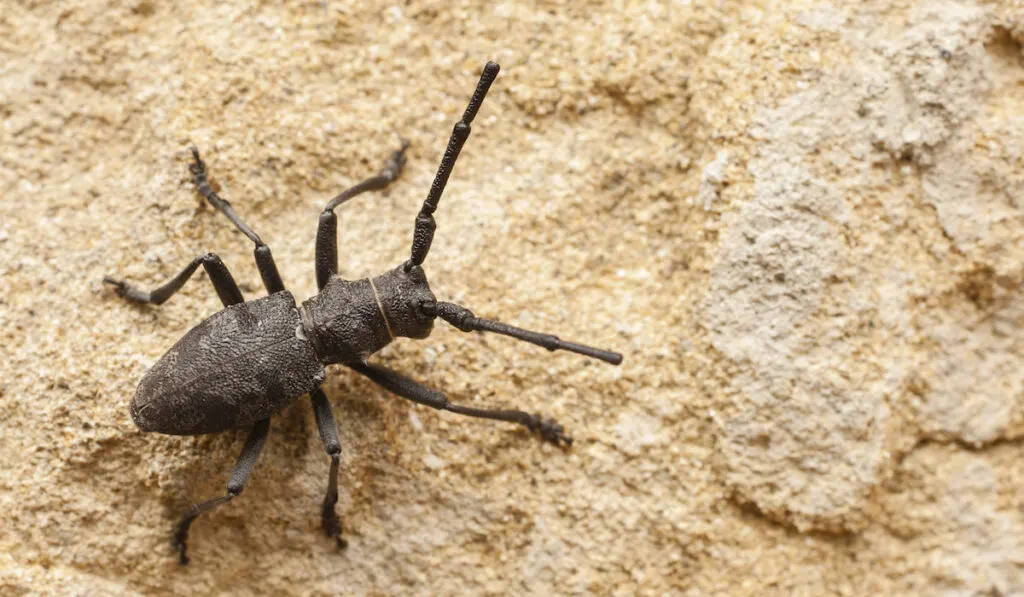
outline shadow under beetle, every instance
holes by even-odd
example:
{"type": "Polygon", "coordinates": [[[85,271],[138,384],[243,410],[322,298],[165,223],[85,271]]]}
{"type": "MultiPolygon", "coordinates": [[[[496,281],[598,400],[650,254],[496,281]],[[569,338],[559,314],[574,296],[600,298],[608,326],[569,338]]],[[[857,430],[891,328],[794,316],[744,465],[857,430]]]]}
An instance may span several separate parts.
{"type": "Polygon", "coordinates": [[[465,415],[521,424],[552,443],[573,443],[556,421],[518,410],[484,410],[449,403],[445,395],[389,369],[365,361],[397,337],[427,338],[438,316],[462,331],[488,331],[523,340],[551,350],[566,350],[618,365],[622,355],[476,317],[463,306],[435,300],[421,266],[429,252],[436,225],[432,216],[486,93],[499,72],[499,64],[488,62],[464,114],[454,128],[429,193],[416,219],[410,259],[396,268],[372,279],[344,280],[337,273],[337,220],[333,209],[365,191],[383,189],[397,178],[405,162],[405,141],[377,176],[364,180],[332,199],[319,217],[315,253],[318,294],[299,306],[284,286],[268,246],[210,186],[205,164],[193,147],[194,162],[189,166],[197,190],[255,244],[254,256],[268,296],[247,302],[221,259],[211,252],[198,257],[170,281],[150,293],[109,277],[103,278],[120,296],[131,302],[160,305],[178,291],[201,264],[205,269],[225,308],[186,333],[144,376],[131,403],[131,418],[141,430],[176,435],[196,435],[252,426],[228,483],[227,494],[188,508],[177,525],[172,539],[182,565],[188,563],[186,544],[190,524],[199,516],[241,494],[267,437],[271,415],[309,393],[324,449],[331,459],[328,485],[321,512],[323,531],[344,548],[340,520],[335,511],[340,445],[331,407],[321,387],[325,377],[325,364],[344,364],[398,396],[438,409],[465,415]]]}

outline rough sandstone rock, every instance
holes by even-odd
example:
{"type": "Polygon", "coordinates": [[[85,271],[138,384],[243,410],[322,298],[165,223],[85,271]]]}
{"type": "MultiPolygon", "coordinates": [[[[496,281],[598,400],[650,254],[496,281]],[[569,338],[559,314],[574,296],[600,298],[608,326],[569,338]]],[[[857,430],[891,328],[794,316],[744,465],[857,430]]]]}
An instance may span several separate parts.
{"type": "Polygon", "coordinates": [[[803,90],[756,114],[749,133],[759,143],[747,167],[754,191],[724,235],[705,305],[712,345],[741,367],[729,384],[730,408],[717,418],[729,484],[760,509],[803,530],[862,529],[873,490],[888,473],[891,446],[905,445],[908,425],[917,437],[951,439],[977,445],[1019,436],[1024,426],[1024,341],[1021,333],[1024,268],[1024,197],[1021,184],[1020,117],[1000,118],[1010,95],[1020,99],[1021,54],[984,8],[954,3],[925,3],[910,10],[902,27],[880,28],[875,20],[837,16],[825,21],[850,23],[835,30],[851,53],[848,64],[833,68],[803,90]],[[885,191],[894,178],[908,179],[918,192],[901,195],[885,191]],[[941,227],[944,238],[920,245],[920,226],[941,227]],[[972,151],[981,137],[995,150],[991,153],[972,151]],[[875,192],[889,195],[872,207],[875,192]]]}
{"type": "Polygon", "coordinates": [[[1024,145],[1024,12],[1018,2],[752,2],[564,5],[413,3],[162,4],[72,0],[59,3],[7,3],[0,14],[0,364],[0,594],[551,595],[1024,594],[1024,145]],[[105,273],[159,285],[201,251],[217,251],[250,297],[262,294],[249,243],[198,199],[187,179],[187,146],[198,144],[224,194],[272,247],[286,283],[300,300],[314,293],[312,248],[317,213],[334,192],[375,172],[403,135],[412,141],[407,171],[392,188],[339,209],[341,270],[352,277],[379,273],[406,258],[414,219],[455,119],[488,57],[503,66],[437,212],[438,233],[426,267],[435,294],[489,316],[623,351],[627,360],[619,369],[441,325],[426,342],[397,342],[376,357],[467,404],[515,406],[559,418],[578,441],[564,452],[509,427],[440,414],[397,400],[340,368],[329,368],[326,387],[344,438],[340,510],[351,546],[339,555],[317,530],[328,465],[305,399],[281,413],[245,494],[194,525],[190,568],[179,569],[169,546],[170,527],[188,504],[221,493],[245,432],[186,439],[139,433],[127,409],[140,376],[190,327],[220,307],[203,274],[160,309],[126,306],[99,283],[105,273]]]}

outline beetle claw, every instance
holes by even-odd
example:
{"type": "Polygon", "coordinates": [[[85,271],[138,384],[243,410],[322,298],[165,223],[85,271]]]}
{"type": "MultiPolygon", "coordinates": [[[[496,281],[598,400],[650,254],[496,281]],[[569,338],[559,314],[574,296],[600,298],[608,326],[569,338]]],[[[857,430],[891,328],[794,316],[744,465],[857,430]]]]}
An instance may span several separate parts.
{"type": "Polygon", "coordinates": [[[562,445],[563,441],[565,446],[571,446],[573,442],[573,438],[564,434],[564,427],[552,419],[538,420],[538,422],[531,428],[538,432],[544,440],[548,441],[556,445],[562,445]]]}
{"type": "Polygon", "coordinates": [[[144,304],[152,302],[151,294],[133,287],[124,280],[119,280],[109,277],[104,277],[103,282],[113,287],[115,294],[130,302],[135,303],[144,304]]]}
{"type": "Polygon", "coordinates": [[[126,291],[128,284],[123,280],[119,280],[112,278],[106,275],[103,279],[103,283],[113,286],[115,293],[119,296],[125,296],[126,291]]]}
{"type": "Polygon", "coordinates": [[[198,148],[193,145],[190,149],[194,159],[193,163],[189,164],[189,169],[192,174],[198,176],[206,173],[205,163],[201,160],[198,148]]]}
{"type": "Polygon", "coordinates": [[[325,535],[335,539],[336,545],[339,550],[347,549],[348,545],[347,541],[342,536],[342,529],[340,519],[334,510],[334,505],[325,505],[322,514],[322,525],[325,535]]]}
{"type": "Polygon", "coordinates": [[[190,559],[187,555],[187,546],[185,542],[181,541],[175,540],[172,545],[178,551],[179,555],[179,565],[186,566],[190,563],[190,559]]]}

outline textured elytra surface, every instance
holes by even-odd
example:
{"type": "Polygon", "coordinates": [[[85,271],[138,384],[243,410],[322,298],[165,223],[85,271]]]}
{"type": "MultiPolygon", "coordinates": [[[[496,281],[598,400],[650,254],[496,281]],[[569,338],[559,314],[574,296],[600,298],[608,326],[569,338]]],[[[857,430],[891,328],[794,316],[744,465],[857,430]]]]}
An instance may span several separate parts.
{"type": "Polygon", "coordinates": [[[1022,592],[1022,530],[1022,147],[1024,17],[1016,2],[618,4],[535,8],[522,3],[302,4],[119,4],[90,1],[5,6],[0,13],[0,408],[1,592],[17,594],[577,594],[1012,594],[1022,592]],[[184,439],[137,432],[127,406],[142,374],[191,327],[221,307],[203,274],[159,310],[125,305],[101,286],[102,275],[117,274],[148,286],[163,282],[197,254],[215,249],[252,299],[262,293],[247,241],[197,199],[187,179],[188,144],[198,144],[224,194],[273,248],[286,283],[300,300],[314,294],[313,239],[318,211],[339,189],[377,171],[403,136],[412,140],[406,172],[391,189],[340,209],[340,265],[347,278],[377,275],[407,258],[414,218],[450,131],[488,57],[503,65],[437,212],[438,232],[425,268],[435,294],[488,316],[621,350],[627,361],[618,369],[488,336],[462,334],[441,323],[426,342],[397,341],[377,358],[466,404],[518,407],[557,417],[577,440],[565,453],[505,426],[436,413],[396,400],[339,367],[328,368],[327,388],[344,441],[340,506],[351,545],[341,556],[318,533],[318,511],[328,467],[305,399],[279,416],[250,485],[239,499],[193,526],[190,569],[179,569],[169,546],[170,527],[185,506],[221,492],[245,433],[184,439]]]}
{"type": "Polygon", "coordinates": [[[143,430],[178,435],[195,435],[249,426],[280,410],[297,398],[319,387],[324,378],[324,369],[317,359],[312,343],[305,335],[297,332],[301,323],[293,296],[287,291],[228,307],[193,327],[144,374],[131,404],[132,420],[143,430]]]}

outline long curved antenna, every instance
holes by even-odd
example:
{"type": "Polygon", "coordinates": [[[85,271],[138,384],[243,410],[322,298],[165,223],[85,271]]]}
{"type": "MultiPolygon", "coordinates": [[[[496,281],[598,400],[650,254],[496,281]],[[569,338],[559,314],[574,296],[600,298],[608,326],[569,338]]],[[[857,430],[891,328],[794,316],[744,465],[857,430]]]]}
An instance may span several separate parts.
{"type": "Polygon", "coordinates": [[[545,348],[550,351],[565,350],[600,360],[613,365],[620,365],[623,358],[621,354],[572,342],[564,341],[556,336],[527,330],[498,322],[476,317],[470,310],[453,303],[427,301],[420,306],[427,315],[440,317],[463,332],[483,331],[501,334],[531,343],[545,348]]]}
{"type": "Polygon", "coordinates": [[[436,224],[432,214],[436,211],[441,196],[461,150],[471,131],[471,124],[500,69],[497,63],[490,61],[485,66],[475,91],[461,119],[455,126],[427,198],[426,198],[416,219],[410,260],[406,264],[406,269],[421,265],[425,259],[432,243],[436,224]]]}

